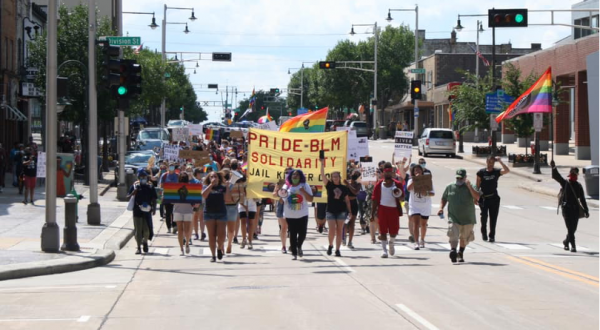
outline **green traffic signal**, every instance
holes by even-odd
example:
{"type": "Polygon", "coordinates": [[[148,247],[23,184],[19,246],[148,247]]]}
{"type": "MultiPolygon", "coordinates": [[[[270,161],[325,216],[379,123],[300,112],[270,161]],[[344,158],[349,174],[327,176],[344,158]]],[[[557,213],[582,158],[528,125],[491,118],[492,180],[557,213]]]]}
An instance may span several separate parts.
{"type": "Polygon", "coordinates": [[[126,87],[124,86],[119,86],[117,90],[117,93],[121,96],[125,95],[126,93],[127,95],[127,91],[128,91],[126,87]]]}
{"type": "Polygon", "coordinates": [[[518,14],[515,16],[515,20],[517,23],[521,23],[524,19],[523,15],[522,14],[518,14]]]}

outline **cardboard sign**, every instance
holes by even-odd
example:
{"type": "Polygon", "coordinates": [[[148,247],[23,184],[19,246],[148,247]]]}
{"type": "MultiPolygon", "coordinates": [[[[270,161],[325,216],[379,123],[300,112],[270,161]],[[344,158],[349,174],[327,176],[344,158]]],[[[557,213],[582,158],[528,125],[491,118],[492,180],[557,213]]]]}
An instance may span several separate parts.
{"type": "Polygon", "coordinates": [[[396,131],[395,136],[395,157],[401,159],[405,157],[409,159],[412,153],[413,135],[413,132],[401,131],[396,131]]]}
{"type": "Polygon", "coordinates": [[[359,159],[358,150],[358,139],[356,133],[356,131],[350,130],[348,130],[348,142],[347,159],[350,160],[357,160],[359,159]]]}
{"type": "Polygon", "coordinates": [[[432,177],[430,174],[427,174],[423,175],[415,176],[411,177],[413,184],[413,189],[415,193],[420,194],[426,194],[431,191],[433,191],[432,177]]]}
{"type": "Polygon", "coordinates": [[[242,131],[231,131],[230,134],[230,136],[232,139],[243,138],[244,135],[242,131]]]}
{"type": "Polygon", "coordinates": [[[178,158],[185,159],[196,159],[209,158],[209,153],[208,151],[190,150],[179,150],[178,154],[178,158]]]}
{"type": "Polygon", "coordinates": [[[360,164],[361,178],[361,182],[373,182],[377,181],[377,170],[378,168],[376,163],[372,162],[361,162],[360,164]]]}
{"type": "Polygon", "coordinates": [[[358,145],[357,146],[357,154],[358,158],[364,157],[369,155],[369,144],[368,137],[359,137],[361,138],[357,138],[358,145]]]}

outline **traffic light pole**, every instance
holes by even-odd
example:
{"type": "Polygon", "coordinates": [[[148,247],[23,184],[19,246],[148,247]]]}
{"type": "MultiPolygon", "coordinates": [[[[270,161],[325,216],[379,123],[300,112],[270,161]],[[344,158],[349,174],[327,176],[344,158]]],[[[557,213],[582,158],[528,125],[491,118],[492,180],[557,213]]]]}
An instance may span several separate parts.
{"type": "Polygon", "coordinates": [[[88,76],[89,80],[88,89],[89,102],[88,100],[89,118],[88,120],[89,124],[88,146],[89,154],[88,160],[89,172],[90,203],[88,204],[87,217],[88,224],[93,225],[99,225],[101,222],[101,212],[98,200],[98,143],[97,104],[96,73],[96,47],[95,43],[96,33],[96,0],[89,0],[89,14],[88,12],[89,22],[88,51],[88,76]]]}
{"type": "MultiPolygon", "coordinates": [[[[493,26],[492,29],[492,87],[493,91],[496,91],[496,61],[495,57],[496,51],[495,52],[496,47],[495,42],[495,26],[493,26]]],[[[496,131],[495,129],[491,129],[492,137],[491,156],[495,156],[497,152],[497,136],[496,131]]]]}

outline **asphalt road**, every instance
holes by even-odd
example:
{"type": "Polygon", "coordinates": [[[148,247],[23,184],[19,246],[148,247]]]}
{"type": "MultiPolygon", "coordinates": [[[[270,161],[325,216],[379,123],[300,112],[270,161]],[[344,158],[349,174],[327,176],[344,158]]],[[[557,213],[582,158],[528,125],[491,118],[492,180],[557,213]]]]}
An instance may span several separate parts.
{"type": "MultiPolygon", "coordinates": [[[[326,236],[316,232],[311,218],[304,260],[292,261],[290,255],[280,253],[277,222],[272,213],[266,213],[263,234],[252,252],[234,245],[234,254],[215,264],[209,262],[210,253],[205,242],[193,246],[191,256],[180,257],[175,236],[167,234],[163,223],[156,220],[161,232],[151,246],[151,255],[135,256],[132,241],[110,265],[80,272],[0,282],[0,329],[7,329],[217,329],[366,329],[370,328],[423,329],[599,329],[598,210],[593,208],[590,219],[581,219],[577,235],[579,253],[564,252],[560,244],[566,233],[562,217],[556,214],[556,198],[524,191],[517,186],[524,178],[508,175],[500,179],[501,208],[496,243],[483,242],[476,229],[476,239],[465,252],[466,263],[454,265],[449,260],[445,221],[435,216],[430,219],[426,249],[413,251],[407,240],[407,217],[401,217],[401,238],[394,258],[381,259],[379,246],[370,244],[368,235],[355,237],[355,250],[342,249],[342,258],[327,257],[326,252],[326,236]]],[[[460,167],[466,168],[472,180],[480,166],[462,160],[431,157],[426,161],[433,174],[437,205],[444,186],[453,180],[454,171],[460,167]]],[[[394,145],[389,142],[371,142],[371,152],[376,160],[390,156],[394,145]]]]}

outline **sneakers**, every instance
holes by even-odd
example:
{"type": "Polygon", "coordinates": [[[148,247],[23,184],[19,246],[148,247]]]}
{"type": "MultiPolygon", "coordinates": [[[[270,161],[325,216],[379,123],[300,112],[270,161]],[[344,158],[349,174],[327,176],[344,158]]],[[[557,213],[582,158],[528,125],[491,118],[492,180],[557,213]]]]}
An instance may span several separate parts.
{"type": "Polygon", "coordinates": [[[190,246],[188,245],[186,245],[185,250],[187,254],[190,254],[190,246]]]}
{"type": "Polygon", "coordinates": [[[465,262],[463,254],[465,253],[461,251],[459,251],[458,254],[458,262],[463,263],[465,262]]]}
{"type": "Polygon", "coordinates": [[[420,250],[419,244],[417,243],[415,243],[414,246],[414,250],[420,250]]]}
{"type": "Polygon", "coordinates": [[[421,240],[420,245],[419,243],[420,248],[425,248],[425,241],[423,240],[421,240]]]}
{"type": "Polygon", "coordinates": [[[302,248],[298,247],[298,255],[301,259],[303,256],[303,252],[302,248]]]}
{"type": "Polygon", "coordinates": [[[233,242],[233,243],[238,244],[239,244],[237,237],[234,237],[233,242]]]}
{"type": "Polygon", "coordinates": [[[172,231],[173,234],[177,234],[177,231],[178,233],[177,227],[174,227],[172,231]]]}
{"type": "Polygon", "coordinates": [[[201,236],[200,240],[203,241],[206,239],[206,235],[203,231],[201,234],[201,236]]]}
{"type": "Polygon", "coordinates": [[[495,238],[490,237],[488,241],[491,243],[495,242],[495,238]]]}
{"type": "Polygon", "coordinates": [[[30,202],[31,205],[35,205],[33,200],[31,201],[30,202]]]}
{"type": "Polygon", "coordinates": [[[194,235],[194,238],[195,240],[199,240],[199,236],[196,232],[194,235]]]}
{"type": "Polygon", "coordinates": [[[213,256],[213,258],[212,256],[210,262],[214,262],[212,263],[216,262],[216,257],[213,256]]]}
{"type": "Polygon", "coordinates": [[[569,251],[569,244],[567,240],[565,240],[567,239],[563,240],[564,249],[565,251],[569,251]]]}
{"type": "Polygon", "coordinates": [[[414,243],[415,241],[413,236],[411,234],[408,239],[410,241],[408,242],[414,243]]]}
{"type": "Polygon", "coordinates": [[[450,259],[451,259],[452,263],[456,263],[457,261],[457,251],[454,249],[452,249],[449,255],[450,259]]]}
{"type": "Polygon", "coordinates": [[[149,247],[148,248],[148,244],[149,243],[145,242],[143,244],[143,251],[144,253],[148,253],[149,247]]]}
{"type": "Polygon", "coordinates": [[[393,242],[389,242],[388,244],[389,252],[390,255],[393,256],[395,255],[395,246],[393,242]]]}
{"type": "Polygon", "coordinates": [[[320,226],[318,226],[318,231],[319,233],[323,233],[323,229],[324,229],[322,225],[320,226]]]}
{"type": "Polygon", "coordinates": [[[345,246],[346,246],[346,238],[344,234],[344,237],[342,239],[342,245],[345,246]]]}
{"type": "Polygon", "coordinates": [[[257,233],[254,233],[253,235],[253,239],[258,240],[259,239],[257,235],[257,233]]]}
{"type": "Polygon", "coordinates": [[[246,239],[244,239],[240,245],[241,250],[242,249],[245,248],[245,247],[247,243],[246,239]]]}
{"type": "Polygon", "coordinates": [[[218,249],[217,252],[217,258],[220,260],[222,260],[223,256],[223,251],[220,249],[218,249]]]}
{"type": "Polygon", "coordinates": [[[327,255],[331,256],[332,254],[333,246],[331,245],[330,244],[327,251],[327,255]]]}
{"type": "Polygon", "coordinates": [[[141,249],[138,247],[136,250],[135,254],[138,255],[142,254],[141,253],[141,249]]]}
{"type": "Polygon", "coordinates": [[[253,248],[253,246],[251,242],[248,244],[248,250],[252,250],[253,248]]]}
{"type": "Polygon", "coordinates": [[[292,260],[297,260],[297,255],[293,255],[292,260]]]}
{"type": "Polygon", "coordinates": [[[168,228],[167,233],[171,233],[172,232],[171,228],[168,228]]]}
{"type": "Polygon", "coordinates": [[[283,255],[284,254],[287,254],[287,250],[286,247],[282,247],[281,251],[283,255]]]}
{"type": "Polygon", "coordinates": [[[388,258],[388,254],[385,252],[384,251],[381,255],[381,258],[388,258]]]}
{"type": "Polygon", "coordinates": [[[341,257],[341,254],[339,250],[336,250],[335,253],[336,258],[337,257],[341,257]]]}
{"type": "Polygon", "coordinates": [[[488,238],[487,233],[483,233],[482,231],[482,240],[484,241],[488,241],[488,238]]]}
{"type": "Polygon", "coordinates": [[[573,246],[570,251],[573,253],[577,252],[577,251],[575,246],[573,246]]]}
{"type": "Polygon", "coordinates": [[[350,242],[352,241],[348,242],[347,247],[351,249],[354,249],[355,248],[352,242],[350,242]]]}

